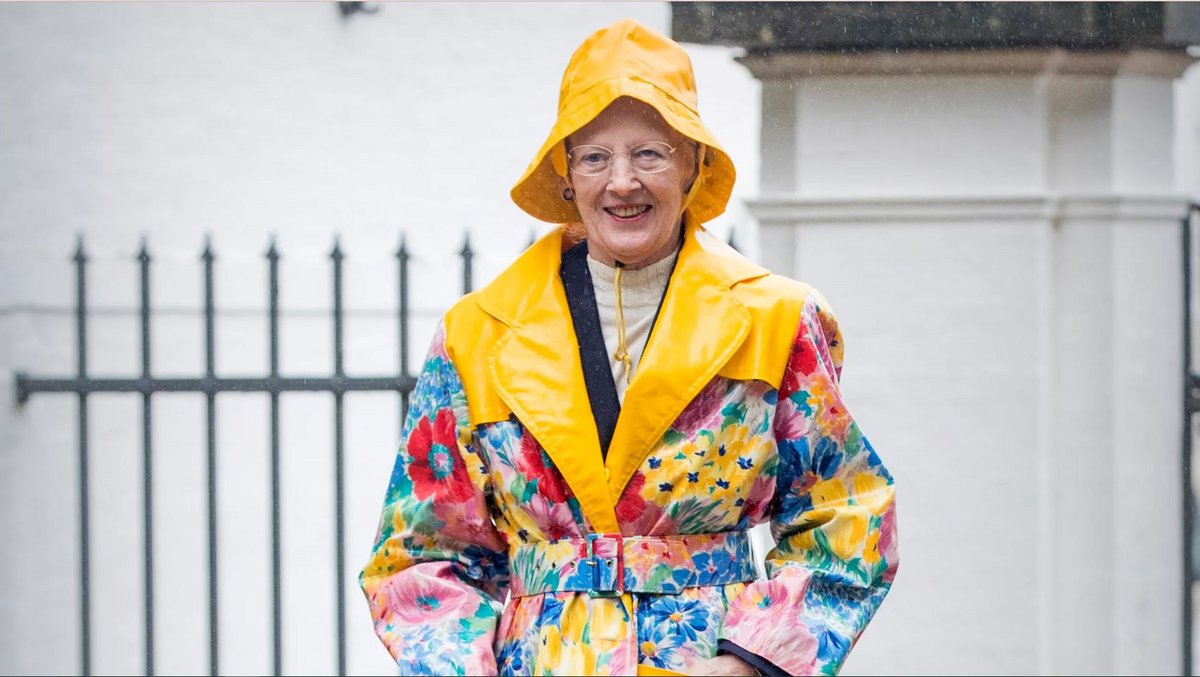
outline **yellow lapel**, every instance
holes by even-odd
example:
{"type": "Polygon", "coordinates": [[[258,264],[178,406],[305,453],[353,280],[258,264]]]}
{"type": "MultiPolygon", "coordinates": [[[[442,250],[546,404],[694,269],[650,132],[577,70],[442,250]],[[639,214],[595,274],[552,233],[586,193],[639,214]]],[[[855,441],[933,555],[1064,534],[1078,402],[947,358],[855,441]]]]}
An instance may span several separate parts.
{"type": "Polygon", "coordinates": [[[746,338],[751,326],[751,315],[731,289],[738,282],[767,275],[768,271],[750,262],[702,228],[689,222],[686,226],[686,235],[661,311],[632,382],[626,392],[606,461],[609,493],[616,500],[651,448],[688,404],[734,354],[746,338]]]}
{"type": "Polygon", "coordinates": [[[614,501],[608,490],[598,435],[585,386],[579,351],[559,273],[562,249],[561,235],[558,230],[535,243],[478,296],[480,307],[508,327],[490,354],[488,370],[493,389],[544,448],[572,490],[593,529],[606,533],[619,532],[614,501]]]}

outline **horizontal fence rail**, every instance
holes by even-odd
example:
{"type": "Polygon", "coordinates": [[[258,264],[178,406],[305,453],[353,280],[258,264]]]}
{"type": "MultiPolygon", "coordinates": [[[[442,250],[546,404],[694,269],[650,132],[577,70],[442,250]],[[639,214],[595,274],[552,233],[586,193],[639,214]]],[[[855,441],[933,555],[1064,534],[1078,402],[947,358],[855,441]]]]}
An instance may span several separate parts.
{"type": "MultiPolygon", "coordinates": [[[[153,395],[159,393],[196,393],[206,395],[207,568],[208,572],[209,668],[211,675],[220,675],[218,612],[217,521],[216,400],[220,393],[264,393],[270,395],[271,557],[272,587],[272,662],[274,675],[282,675],[282,636],[280,486],[280,395],[290,392],[327,392],[333,395],[334,413],[333,465],[334,469],[335,580],[338,675],[346,675],[344,512],[344,393],[385,391],[398,393],[400,420],[403,424],[406,398],[415,386],[408,359],[410,313],[409,296],[409,255],[403,239],[396,253],[399,374],[351,377],[344,372],[344,315],[342,275],[345,256],[337,239],[330,254],[331,266],[334,373],[324,376],[287,376],[280,374],[279,279],[280,252],[273,240],[264,256],[266,260],[269,328],[269,373],[259,378],[218,376],[215,367],[216,306],[214,302],[216,254],[207,240],[200,257],[204,286],[204,375],[190,378],[159,378],[151,372],[151,295],[150,272],[153,259],[144,240],[136,257],[140,270],[140,374],[134,377],[95,377],[88,370],[87,254],[81,237],[74,254],[76,290],[76,371],[71,377],[54,378],[17,373],[15,380],[17,401],[22,404],[38,393],[72,393],[78,398],[79,579],[81,675],[92,674],[90,525],[88,507],[90,503],[88,396],[95,393],[141,394],[142,402],[142,483],[145,675],[155,674],[154,636],[153,477],[153,395]]],[[[468,235],[460,252],[463,294],[471,291],[474,252],[468,235]]]]}

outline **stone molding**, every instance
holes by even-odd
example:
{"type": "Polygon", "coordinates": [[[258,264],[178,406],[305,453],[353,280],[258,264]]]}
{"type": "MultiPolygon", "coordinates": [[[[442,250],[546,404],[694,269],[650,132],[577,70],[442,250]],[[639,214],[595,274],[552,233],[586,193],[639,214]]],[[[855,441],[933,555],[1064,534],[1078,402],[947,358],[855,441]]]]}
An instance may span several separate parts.
{"type": "Polygon", "coordinates": [[[737,59],[759,80],[791,79],[816,76],[859,75],[1098,75],[1107,76],[1130,75],[1177,78],[1198,59],[1182,51],[1140,49],[1078,52],[1065,49],[982,49],[978,50],[843,52],[781,52],[743,56],[737,59]]]}
{"type": "Polygon", "coordinates": [[[1189,199],[1182,195],[1125,194],[1121,195],[1035,195],[924,197],[854,197],[838,198],[761,197],[746,201],[749,212],[764,228],[811,223],[885,223],[890,224],[947,222],[1059,220],[1109,220],[1158,222],[1182,219],[1187,213],[1189,199]]]}

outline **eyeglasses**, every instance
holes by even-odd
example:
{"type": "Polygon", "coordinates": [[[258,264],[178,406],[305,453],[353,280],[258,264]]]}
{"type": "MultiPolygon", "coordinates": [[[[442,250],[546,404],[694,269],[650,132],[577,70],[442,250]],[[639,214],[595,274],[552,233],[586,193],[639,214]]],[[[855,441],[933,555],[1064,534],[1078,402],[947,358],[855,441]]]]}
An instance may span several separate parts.
{"type": "Polygon", "coordinates": [[[605,173],[610,167],[615,156],[620,155],[628,155],[632,168],[640,173],[649,174],[662,172],[671,167],[675,151],[681,144],[672,147],[663,142],[652,141],[639,144],[634,146],[624,153],[614,153],[611,149],[597,145],[584,145],[576,146],[567,153],[571,171],[582,176],[595,176],[605,173]]]}

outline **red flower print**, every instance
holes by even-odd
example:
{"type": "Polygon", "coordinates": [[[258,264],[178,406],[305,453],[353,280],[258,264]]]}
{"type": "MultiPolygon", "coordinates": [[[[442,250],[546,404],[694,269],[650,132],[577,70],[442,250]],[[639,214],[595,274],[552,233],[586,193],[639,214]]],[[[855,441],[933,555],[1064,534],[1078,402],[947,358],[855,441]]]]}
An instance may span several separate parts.
{"type": "Polygon", "coordinates": [[[760,521],[764,515],[764,511],[767,505],[773,498],[776,478],[771,474],[760,474],[756,479],[746,500],[742,507],[741,516],[751,524],[760,521]]]}
{"type": "Polygon", "coordinates": [[[407,451],[413,460],[408,468],[413,484],[414,494],[421,500],[431,497],[443,500],[464,501],[471,497],[474,491],[463,460],[457,450],[456,421],[451,411],[443,409],[437,412],[436,419],[422,418],[409,436],[407,451]]]}
{"type": "Polygon", "coordinates": [[[809,339],[806,331],[802,331],[796,338],[792,344],[790,357],[780,390],[785,394],[790,394],[800,389],[801,375],[810,376],[817,367],[817,356],[815,348],[809,339]]]}
{"type": "Polygon", "coordinates": [[[557,503],[564,502],[570,494],[561,476],[542,447],[527,430],[522,433],[520,453],[517,462],[518,468],[528,481],[537,480],[538,493],[550,501],[557,503]]]}
{"type": "Polygon", "coordinates": [[[645,484],[645,477],[641,471],[636,471],[625,487],[615,509],[618,520],[623,523],[634,522],[647,508],[647,501],[641,497],[641,491],[645,484]]]}

